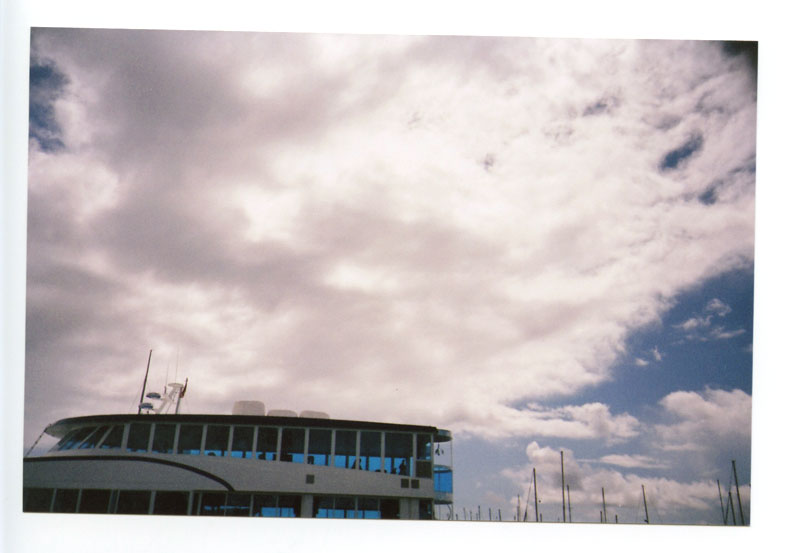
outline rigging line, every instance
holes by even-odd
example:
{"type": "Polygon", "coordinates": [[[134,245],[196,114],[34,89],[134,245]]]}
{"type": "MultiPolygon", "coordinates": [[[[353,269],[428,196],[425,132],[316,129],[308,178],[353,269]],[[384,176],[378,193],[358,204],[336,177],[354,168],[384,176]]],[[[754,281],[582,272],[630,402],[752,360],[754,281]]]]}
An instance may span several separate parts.
{"type": "Polygon", "coordinates": [[[40,434],[28,451],[25,453],[24,457],[27,457],[37,445],[41,438],[45,433],[46,431],[46,427],[40,434]]]}
{"type": "MultiPolygon", "coordinates": [[[[527,521],[527,513],[529,504],[531,487],[533,482],[533,472],[529,483],[529,488],[527,496],[526,505],[523,521],[527,521]]],[[[535,467],[533,467],[533,471],[535,471],[535,467]]]]}

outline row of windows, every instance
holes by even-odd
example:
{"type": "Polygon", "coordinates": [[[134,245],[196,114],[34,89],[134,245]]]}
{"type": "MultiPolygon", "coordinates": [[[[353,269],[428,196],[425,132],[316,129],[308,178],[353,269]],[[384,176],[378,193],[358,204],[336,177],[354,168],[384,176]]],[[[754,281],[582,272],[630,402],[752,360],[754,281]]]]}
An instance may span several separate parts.
{"type": "Polygon", "coordinates": [[[428,433],[414,433],[311,428],[175,423],[138,423],[80,427],[69,432],[54,446],[53,450],[88,449],[121,449],[131,452],[173,453],[261,459],[332,466],[406,475],[431,478],[430,466],[432,435],[428,433]],[[414,460],[423,462],[417,463],[416,469],[411,467],[414,460]]]}
{"type": "MultiPolygon", "coordinates": [[[[25,512],[148,514],[257,517],[300,517],[302,498],[298,495],[278,495],[257,493],[225,492],[192,492],[167,491],[25,488],[24,493],[23,508],[25,512]]],[[[394,519],[399,518],[399,500],[391,498],[336,496],[314,496],[312,514],[313,518],[394,519]]],[[[428,500],[419,500],[420,519],[432,519],[432,502],[428,500]]]]}

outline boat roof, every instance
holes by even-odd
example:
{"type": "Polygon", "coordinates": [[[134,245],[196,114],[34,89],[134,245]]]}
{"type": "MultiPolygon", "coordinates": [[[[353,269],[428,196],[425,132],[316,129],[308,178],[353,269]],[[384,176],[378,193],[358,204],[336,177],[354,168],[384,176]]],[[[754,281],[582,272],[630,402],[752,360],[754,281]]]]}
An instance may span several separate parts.
{"type": "Polygon", "coordinates": [[[211,414],[100,414],[62,419],[48,426],[44,432],[59,439],[73,428],[90,424],[120,424],[134,422],[157,422],[211,424],[298,427],[312,427],[342,429],[379,430],[405,432],[433,433],[435,442],[446,442],[452,439],[451,433],[447,430],[429,426],[366,421],[306,417],[211,414]]]}

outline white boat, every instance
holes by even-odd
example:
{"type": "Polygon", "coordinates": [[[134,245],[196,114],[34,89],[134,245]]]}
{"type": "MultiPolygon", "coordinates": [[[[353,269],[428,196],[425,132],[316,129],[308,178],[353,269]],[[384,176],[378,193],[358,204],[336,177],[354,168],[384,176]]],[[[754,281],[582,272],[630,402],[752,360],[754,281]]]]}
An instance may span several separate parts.
{"type": "MultiPolygon", "coordinates": [[[[160,407],[155,413],[151,404],[142,406],[148,413],[81,416],[60,420],[48,426],[44,431],[60,441],[45,455],[23,459],[23,511],[32,512],[195,515],[277,517],[393,519],[434,520],[439,504],[452,516],[452,449],[449,464],[437,464],[434,459],[453,437],[449,431],[429,426],[331,419],[323,412],[265,411],[262,402],[237,402],[231,414],[165,414],[160,407]]],[[[161,400],[168,404],[186,388],[179,384],[161,400]]]]}

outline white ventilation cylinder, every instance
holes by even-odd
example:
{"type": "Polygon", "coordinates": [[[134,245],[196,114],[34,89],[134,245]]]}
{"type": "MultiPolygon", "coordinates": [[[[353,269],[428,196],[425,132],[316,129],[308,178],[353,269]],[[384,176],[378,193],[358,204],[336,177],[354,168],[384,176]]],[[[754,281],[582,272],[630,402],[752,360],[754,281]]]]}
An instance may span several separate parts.
{"type": "Polygon", "coordinates": [[[330,419],[330,417],[327,413],[319,411],[305,410],[300,413],[300,417],[305,418],[326,419],[330,419]]]}
{"type": "Polygon", "coordinates": [[[233,406],[233,415],[260,416],[265,416],[265,406],[263,402],[251,400],[241,400],[235,402],[233,406]]]}
{"type": "Polygon", "coordinates": [[[284,417],[296,417],[298,416],[296,412],[291,410],[281,409],[272,409],[268,411],[268,416],[284,417]]]}

